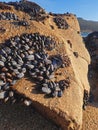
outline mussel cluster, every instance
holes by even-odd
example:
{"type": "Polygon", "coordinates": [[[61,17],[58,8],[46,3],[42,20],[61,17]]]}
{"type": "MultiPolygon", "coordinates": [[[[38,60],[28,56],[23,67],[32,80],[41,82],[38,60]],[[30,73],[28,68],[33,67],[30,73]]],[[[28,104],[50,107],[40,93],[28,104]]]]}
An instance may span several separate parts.
{"type": "Polygon", "coordinates": [[[2,2],[0,2],[0,9],[5,10],[11,10],[11,7],[2,2]]]}
{"type": "Polygon", "coordinates": [[[29,26],[29,23],[27,21],[23,20],[19,20],[17,24],[20,26],[29,26]]]}
{"type": "Polygon", "coordinates": [[[18,2],[10,2],[7,4],[12,5],[14,6],[16,10],[20,10],[27,13],[31,16],[31,20],[37,20],[35,19],[40,20],[41,20],[45,19],[45,15],[46,13],[43,8],[40,7],[40,6],[33,2],[27,1],[22,1],[18,2]]]}
{"type": "Polygon", "coordinates": [[[0,99],[7,98],[5,97],[9,94],[5,94],[10,90],[10,86],[13,86],[17,81],[18,80],[24,77],[25,74],[28,74],[36,84],[37,87],[36,88],[49,95],[53,96],[58,96],[58,97],[62,96],[64,89],[68,87],[70,83],[70,79],[67,78],[67,79],[59,81],[60,82],[53,81],[55,72],[58,68],[68,66],[70,65],[70,61],[68,57],[66,55],[66,57],[63,61],[62,56],[58,55],[50,56],[48,55],[48,51],[50,51],[55,48],[55,44],[56,44],[55,40],[49,36],[40,35],[39,33],[29,34],[27,34],[27,33],[20,36],[16,36],[11,38],[1,45],[0,52],[0,99]]]}
{"type": "Polygon", "coordinates": [[[68,88],[70,83],[70,79],[68,78],[64,80],[60,80],[59,82],[54,81],[50,81],[42,84],[42,89],[41,87],[42,91],[42,92],[46,93],[48,96],[55,97],[62,97],[63,91],[68,88]]]}
{"type": "Polygon", "coordinates": [[[1,12],[0,15],[0,20],[18,20],[18,16],[16,14],[9,12],[1,12]]]}
{"type": "Polygon", "coordinates": [[[58,27],[58,28],[63,29],[68,29],[68,24],[64,18],[60,16],[56,16],[54,19],[54,21],[58,27]]]}

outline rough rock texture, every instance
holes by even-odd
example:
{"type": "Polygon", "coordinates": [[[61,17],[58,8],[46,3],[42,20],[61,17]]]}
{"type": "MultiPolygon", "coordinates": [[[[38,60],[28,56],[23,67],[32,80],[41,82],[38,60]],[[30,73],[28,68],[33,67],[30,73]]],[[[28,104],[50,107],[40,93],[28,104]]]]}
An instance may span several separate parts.
{"type": "Polygon", "coordinates": [[[71,15],[64,15],[62,16],[67,22],[69,26],[68,29],[58,29],[58,28],[53,20],[54,15],[49,15],[49,17],[44,19],[43,21],[37,21],[29,20],[30,16],[24,12],[15,10],[13,6],[11,12],[15,13],[20,19],[25,19],[29,24],[30,25],[28,28],[14,25],[11,21],[1,20],[0,23],[0,27],[2,27],[6,29],[5,33],[0,33],[0,43],[4,42],[4,41],[12,36],[19,35],[26,32],[27,33],[33,33],[38,32],[47,36],[51,36],[55,38],[57,42],[62,43],[57,45],[56,49],[51,53],[56,54],[66,54],[70,57],[71,63],[70,67],[60,69],[57,71],[63,74],[61,76],[57,76],[57,80],[63,79],[69,76],[71,80],[71,82],[70,87],[66,90],[61,98],[45,98],[44,95],[39,93],[35,91],[34,84],[31,79],[27,78],[27,77],[20,80],[13,88],[14,89],[21,94],[31,99],[33,102],[34,107],[43,115],[47,118],[53,120],[57,125],[62,127],[65,130],[80,130],[82,125],[82,115],[83,95],[84,89],[88,90],[89,92],[89,86],[87,78],[88,69],[88,65],[90,62],[89,54],[88,54],[87,50],[86,50],[79,32],[80,31],[79,26],[77,19],[74,15],[70,14],[71,15]],[[77,52],[77,57],[74,52],[77,52]]]}
{"type": "Polygon", "coordinates": [[[90,103],[89,103],[87,108],[86,111],[83,112],[83,128],[81,129],[86,130],[98,129],[98,115],[97,117],[98,113],[98,84],[97,86],[98,82],[98,32],[93,32],[91,33],[85,38],[84,37],[85,44],[88,50],[91,57],[91,62],[89,66],[89,69],[88,78],[90,85],[90,103]]]}
{"type": "Polygon", "coordinates": [[[89,69],[90,67],[89,71],[90,69],[89,74],[89,80],[91,88],[91,92],[94,100],[96,102],[98,102],[98,84],[97,86],[98,82],[98,32],[95,31],[95,32],[90,33],[85,39],[85,44],[90,54],[91,58],[91,63],[89,69]]]}

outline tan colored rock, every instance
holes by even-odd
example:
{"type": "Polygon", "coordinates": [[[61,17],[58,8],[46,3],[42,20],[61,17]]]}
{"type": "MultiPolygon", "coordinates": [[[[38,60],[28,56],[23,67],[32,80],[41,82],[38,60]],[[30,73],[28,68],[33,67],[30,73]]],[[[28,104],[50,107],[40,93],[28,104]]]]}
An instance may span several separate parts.
{"type": "MultiPolygon", "coordinates": [[[[53,54],[59,54],[57,53],[64,54],[68,53],[66,54],[70,57],[71,63],[70,67],[66,68],[59,69],[58,71],[62,73],[62,75],[57,77],[57,80],[64,79],[67,77],[70,77],[71,81],[70,87],[66,90],[61,98],[46,98],[45,99],[44,94],[39,94],[36,90],[35,92],[34,83],[25,78],[21,79],[13,88],[14,89],[21,94],[31,99],[33,102],[34,107],[45,117],[54,121],[57,125],[62,127],[65,130],[80,130],[82,125],[82,115],[83,95],[84,89],[88,90],[89,92],[89,85],[87,77],[88,69],[88,65],[90,62],[89,54],[88,54],[87,50],[86,50],[81,37],[79,33],[80,29],[79,28],[78,22],[75,16],[71,14],[70,16],[64,16],[64,17],[69,25],[69,28],[66,30],[58,29],[56,25],[53,21],[53,16],[49,15],[49,18],[48,18],[44,20],[44,25],[42,22],[30,21],[28,20],[29,16],[27,14],[26,18],[27,20],[30,24],[30,28],[27,29],[23,27],[15,27],[9,22],[4,21],[3,24],[5,24],[5,28],[11,31],[9,31],[5,33],[0,35],[0,42],[1,42],[8,38],[12,36],[19,35],[21,35],[23,32],[30,33],[38,32],[47,36],[51,36],[54,37],[57,42],[58,43],[56,49],[51,52],[53,54]],[[77,52],[78,52],[78,57],[77,57],[72,53],[77,52]],[[51,25],[55,28],[53,30],[50,25],[51,25]],[[66,41],[70,40],[70,44],[66,41]],[[29,89],[24,89],[27,88],[29,89]]],[[[22,18],[24,16],[23,12],[17,12],[17,11],[13,9],[13,12],[22,18]]]]}

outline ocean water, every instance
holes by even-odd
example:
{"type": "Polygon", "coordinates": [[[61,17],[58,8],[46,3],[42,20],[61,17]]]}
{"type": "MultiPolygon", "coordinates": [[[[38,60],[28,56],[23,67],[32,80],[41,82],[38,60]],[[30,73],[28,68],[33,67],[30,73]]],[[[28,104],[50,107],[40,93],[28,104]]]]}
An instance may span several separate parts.
{"type": "Polygon", "coordinates": [[[90,32],[81,32],[81,36],[83,37],[87,37],[90,32]]]}

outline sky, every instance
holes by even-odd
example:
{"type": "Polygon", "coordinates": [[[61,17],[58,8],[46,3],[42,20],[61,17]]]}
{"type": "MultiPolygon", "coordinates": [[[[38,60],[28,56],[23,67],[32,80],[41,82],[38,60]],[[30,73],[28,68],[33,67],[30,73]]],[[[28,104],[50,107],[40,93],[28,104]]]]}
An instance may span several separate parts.
{"type": "MultiPolygon", "coordinates": [[[[45,9],[47,12],[60,13],[64,13],[68,12],[71,13],[76,14],[77,17],[81,17],[87,20],[89,20],[98,21],[98,0],[29,0],[35,2],[45,9]]],[[[2,2],[17,1],[15,0],[0,0],[2,2]]]]}

